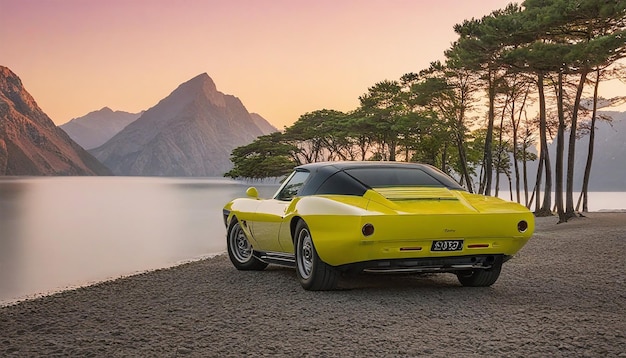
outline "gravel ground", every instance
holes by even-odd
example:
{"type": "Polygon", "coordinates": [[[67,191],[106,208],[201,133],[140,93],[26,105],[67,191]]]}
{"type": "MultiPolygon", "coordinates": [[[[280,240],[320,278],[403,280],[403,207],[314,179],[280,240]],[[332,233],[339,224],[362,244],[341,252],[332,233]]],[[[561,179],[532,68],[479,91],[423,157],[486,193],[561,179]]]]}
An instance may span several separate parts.
{"type": "Polygon", "coordinates": [[[233,268],[226,255],[64,292],[0,308],[0,356],[163,357],[293,356],[298,357],[485,357],[626,357],[626,213],[592,213],[587,217],[556,225],[556,218],[539,218],[535,235],[516,257],[506,263],[499,280],[491,288],[463,288],[452,274],[417,276],[378,276],[364,275],[341,280],[342,290],[327,292],[307,292],[300,287],[293,269],[271,266],[263,272],[240,272],[233,268]]]}

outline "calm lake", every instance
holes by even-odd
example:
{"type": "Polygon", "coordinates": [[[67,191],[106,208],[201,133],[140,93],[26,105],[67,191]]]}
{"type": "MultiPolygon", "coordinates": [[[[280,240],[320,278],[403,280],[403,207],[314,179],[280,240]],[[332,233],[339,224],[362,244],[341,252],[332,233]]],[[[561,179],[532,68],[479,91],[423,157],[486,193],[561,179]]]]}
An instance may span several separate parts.
{"type": "MultiPolygon", "coordinates": [[[[222,206],[233,198],[244,196],[247,185],[220,178],[82,177],[30,177],[26,178],[0,178],[0,306],[17,300],[80,286],[148,270],[162,268],[224,252],[226,231],[223,223],[222,206]]],[[[609,209],[613,210],[626,208],[626,193],[595,193],[590,193],[590,211],[609,209]]],[[[256,185],[262,197],[270,197],[279,185],[256,185]]]]}
{"type": "MultiPolygon", "coordinates": [[[[225,230],[222,214],[224,204],[234,198],[244,196],[247,186],[234,181],[218,178],[77,177],[31,177],[25,178],[0,178],[0,306],[19,299],[84,285],[148,270],[163,268],[217,254],[225,251],[225,230]]],[[[279,185],[256,185],[261,197],[271,197],[279,185]]]]}

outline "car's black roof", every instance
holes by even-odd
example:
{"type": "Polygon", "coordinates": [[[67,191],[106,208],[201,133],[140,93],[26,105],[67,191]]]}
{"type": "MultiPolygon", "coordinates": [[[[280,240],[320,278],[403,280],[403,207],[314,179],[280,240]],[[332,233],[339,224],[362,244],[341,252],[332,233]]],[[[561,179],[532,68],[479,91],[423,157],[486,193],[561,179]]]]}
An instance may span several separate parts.
{"type": "Polygon", "coordinates": [[[321,162],[305,164],[294,168],[298,171],[306,171],[312,174],[308,179],[298,194],[299,196],[318,194],[339,194],[362,195],[369,187],[366,182],[346,173],[364,169],[387,169],[391,170],[398,169],[415,169],[425,173],[440,185],[455,190],[464,190],[461,186],[448,176],[437,169],[429,165],[417,163],[395,162],[349,161],[341,161],[337,162],[321,162]]]}

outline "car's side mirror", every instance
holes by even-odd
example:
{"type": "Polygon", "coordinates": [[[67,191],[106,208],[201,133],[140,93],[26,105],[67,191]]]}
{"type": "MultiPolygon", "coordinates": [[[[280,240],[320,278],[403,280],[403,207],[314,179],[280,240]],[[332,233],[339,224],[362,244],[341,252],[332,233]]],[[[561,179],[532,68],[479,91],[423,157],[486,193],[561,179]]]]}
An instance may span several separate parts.
{"type": "Polygon", "coordinates": [[[254,187],[249,187],[246,191],[246,195],[251,198],[258,199],[259,197],[259,195],[257,189],[254,187]]]}

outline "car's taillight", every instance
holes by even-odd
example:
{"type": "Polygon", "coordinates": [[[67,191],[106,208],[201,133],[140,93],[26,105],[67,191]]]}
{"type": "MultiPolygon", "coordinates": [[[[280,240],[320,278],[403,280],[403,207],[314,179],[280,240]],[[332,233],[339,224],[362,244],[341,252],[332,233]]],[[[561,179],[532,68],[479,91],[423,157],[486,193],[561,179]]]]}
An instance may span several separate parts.
{"type": "Polygon", "coordinates": [[[362,232],[364,236],[371,236],[374,232],[374,227],[372,224],[368,223],[366,223],[362,228],[362,232]]]}
{"type": "Polygon", "coordinates": [[[523,220],[519,222],[518,221],[517,228],[520,233],[524,233],[528,228],[528,223],[525,221],[523,220]]]}

